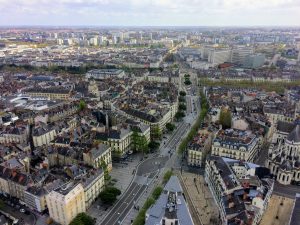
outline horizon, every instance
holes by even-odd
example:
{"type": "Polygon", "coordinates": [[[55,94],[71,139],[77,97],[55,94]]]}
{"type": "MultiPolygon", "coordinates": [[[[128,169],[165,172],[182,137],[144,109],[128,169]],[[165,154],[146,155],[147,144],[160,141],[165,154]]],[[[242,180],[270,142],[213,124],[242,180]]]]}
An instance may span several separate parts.
{"type": "Polygon", "coordinates": [[[169,27],[171,26],[180,27],[184,26],[193,27],[203,26],[208,27],[296,27],[300,26],[300,1],[294,0],[253,0],[250,5],[248,0],[191,0],[187,1],[181,0],[130,0],[126,1],[116,0],[57,0],[49,1],[27,0],[0,0],[0,26],[6,26],[10,27],[21,26],[98,26],[121,27],[143,27],[147,26],[154,27],[169,27]]]}

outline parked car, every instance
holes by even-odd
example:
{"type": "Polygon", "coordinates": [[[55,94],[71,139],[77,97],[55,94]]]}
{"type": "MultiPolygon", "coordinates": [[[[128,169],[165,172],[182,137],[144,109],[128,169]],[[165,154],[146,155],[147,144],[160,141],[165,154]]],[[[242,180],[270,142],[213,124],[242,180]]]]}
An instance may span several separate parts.
{"type": "Polygon", "coordinates": [[[25,209],[21,208],[20,211],[21,213],[25,213],[25,209]]]}

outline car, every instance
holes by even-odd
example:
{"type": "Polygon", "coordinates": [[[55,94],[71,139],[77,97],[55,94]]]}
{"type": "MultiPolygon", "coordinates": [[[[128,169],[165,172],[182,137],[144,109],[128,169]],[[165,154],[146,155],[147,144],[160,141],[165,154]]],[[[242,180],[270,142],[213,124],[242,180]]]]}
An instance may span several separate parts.
{"type": "Polygon", "coordinates": [[[21,213],[25,213],[25,209],[21,208],[20,211],[21,213]]]}

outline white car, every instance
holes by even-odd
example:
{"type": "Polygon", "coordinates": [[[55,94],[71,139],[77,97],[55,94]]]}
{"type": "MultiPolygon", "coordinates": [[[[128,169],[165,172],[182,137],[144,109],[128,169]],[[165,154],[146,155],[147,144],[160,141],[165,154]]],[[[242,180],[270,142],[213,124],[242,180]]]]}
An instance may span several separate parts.
{"type": "Polygon", "coordinates": [[[25,213],[25,209],[21,208],[23,209],[20,209],[21,214],[22,213],[25,213]]]}

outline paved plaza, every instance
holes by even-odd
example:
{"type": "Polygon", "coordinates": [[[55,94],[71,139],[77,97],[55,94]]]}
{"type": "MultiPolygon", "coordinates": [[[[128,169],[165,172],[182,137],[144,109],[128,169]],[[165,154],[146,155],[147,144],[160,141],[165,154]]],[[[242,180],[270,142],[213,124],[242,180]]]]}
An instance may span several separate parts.
{"type": "Polygon", "coordinates": [[[273,195],[270,200],[268,207],[264,215],[260,224],[261,225],[288,225],[291,213],[293,207],[294,201],[293,199],[280,196],[276,195],[273,195]]]}
{"type": "Polygon", "coordinates": [[[202,175],[198,175],[193,173],[184,172],[183,170],[182,177],[185,188],[186,188],[188,193],[187,193],[192,201],[193,205],[196,209],[197,210],[197,214],[200,218],[201,221],[203,225],[210,225],[217,224],[218,218],[218,209],[210,192],[204,181],[204,177],[202,175]]]}

